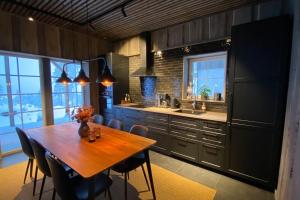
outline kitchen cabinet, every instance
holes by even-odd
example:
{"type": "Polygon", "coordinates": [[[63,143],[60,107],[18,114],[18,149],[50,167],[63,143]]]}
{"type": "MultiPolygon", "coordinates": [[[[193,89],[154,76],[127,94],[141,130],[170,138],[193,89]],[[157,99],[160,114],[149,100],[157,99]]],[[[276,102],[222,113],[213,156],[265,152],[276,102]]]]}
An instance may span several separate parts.
{"type": "Polygon", "coordinates": [[[171,148],[170,152],[172,156],[173,155],[195,162],[198,162],[198,140],[200,131],[199,120],[183,117],[174,116],[170,116],[169,121],[170,134],[171,144],[171,148]]]}
{"type": "Polygon", "coordinates": [[[171,155],[172,155],[186,159],[194,162],[198,162],[198,144],[196,140],[186,139],[188,138],[176,136],[172,135],[171,138],[171,152],[170,150],[171,155]]]}
{"type": "Polygon", "coordinates": [[[157,143],[151,147],[151,149],[164,154],[173,156],[212,168],[219,170],[224,172],[225,166],[225,158],[227,146],[227,127],[225,122],[220,122],[208,120],[198,119],[182,116],[138,110],[124,107],[115,106],[114,108],[115,118],[123,122],[124,128],[125,131],[129,131],[132,125],[137,124],[144,125],[149,129],[147,138],[148,137],[157,141],[157,143]]]}
{"type": "Polygon", "coordinates": [[[283,129],[287,90],[289,67],[290,33],[290,20],[286,17],[279,17],[242,25],[232,27],[232,44],[229,68],[229,94],[230,98],[228,110],[228,119],[229,137],[227,161],[228,161],[227,171],[232,174],[252,181],[272,189],[277,185],[277,181],[283,129]]]}
{"type": "Polygon", "coordinates": [[[152,32],[151,35],[152,51],[155,51],[167,49],[168,45],[168,35],[167,28],[162,28],[164,29],[157,30],[152,32]]]}
{"type": "Polygon", "coordinates": [[[199,153],[199,163],[206,166],[223,171],[225,166],[225,156],[227,133],[226,123],[205,120],[201,120],[200,123],[200,134],[199,153]]]}
{"type": "Polygon", "coordinates": [[[172,48],[173,47],[178,47],[183,45],[183,24],[178,24],[180,25],[176,25],[174,26],[168,27],[168,47],[172,48]]]}
{"type": "Polygon", "coordinates": [[[200,143],[199,144],[199,163],[206,166],[214,168],[214,169],[223,170],[225,161],[225,148],[221,146],[218,146],[213,144],[202,142],[200,143]]]}
{"type": "Polygon", "coordinates": [[[148,137],[157,141],[157,143],[151,147],[155,150],[165,154],[169,154],[170,148],[169,132],[168,121],[168,115],[164,114],[154,113],[149,112],[145,114],[145,125],[149,128],[148,137]]]}
{"type": "Polygon", "coordinates": [[[210,39],[222,39],[226,36],[228,36],[226,32],[226,12],[221,12],[223,13],[216,14],[211,16],[210,19],[210,39]]]}
{"type": "Polygon", "coordinates": [[[122,118],[123,120],[124,130],[129,132],[132,126],[135,125],[144,125],[144,112],[142,111],[130,109],[122,109],[123,113],[122,112],[123,118],[122,118]]]}

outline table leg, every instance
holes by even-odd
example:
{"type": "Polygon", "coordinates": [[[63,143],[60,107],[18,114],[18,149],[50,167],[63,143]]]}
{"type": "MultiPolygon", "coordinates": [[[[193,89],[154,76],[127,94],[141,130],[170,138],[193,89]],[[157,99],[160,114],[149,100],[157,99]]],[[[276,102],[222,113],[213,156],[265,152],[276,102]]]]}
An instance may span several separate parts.
{"type": "Polygon", "coordinates": [[[94,200],[95,198],[95,179],[96,178],[93,177],[89,178],[89,192],[88,190],[89,194],[89,200],[94,200]]]}
{"type": "Polygon", "coordinates": [[[155,190],[153,180],[151,167],[149,155],[149,151],[148,149],[144,151],[146,162],[148,173],[150,181],[151,189],[153,197],[154,200],[156,200],[155,190]]]}

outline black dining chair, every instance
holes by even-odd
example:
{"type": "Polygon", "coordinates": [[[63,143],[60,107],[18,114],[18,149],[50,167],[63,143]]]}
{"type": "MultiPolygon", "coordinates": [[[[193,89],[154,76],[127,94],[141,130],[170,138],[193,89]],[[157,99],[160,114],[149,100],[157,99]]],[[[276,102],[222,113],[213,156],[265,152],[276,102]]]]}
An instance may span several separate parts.
{"type": "MultiPolygon", "coordinates": [[[[62,200],[71,200],[69,199],[75,200],[79,199],[81,200],[90,198],[89,187],[89,181],[80,176],[73,177],[69,177],[67,172],[64,169],[60,162],[51,155],[50,152],[46,152],[46,159],[48,163],[52,175],[52,179],[56,192],[60,196],[62,200]]],[[[94,177],[95,188],[94,186],[94,191],[95,197],[106,191],[108,192],[109,198],[111,200],[111,196],[110,187],[113,181],[106,175],[102,173],[94,177]]]]}
{"type": "Polygon", "coordinates": [[[123,128],[122,122],[116,119],[111,119],[108,123],[107,125],[108,127],[120,130],[124,129],[123,128]]]}
{"type": "Polygon", "coordinates": [[[103,116],[99,114],[97,114],[93,116],[93,122],[101,125],[103,124],[104,120],[103,116]]]}
{"type": "MultiPolygon", "coordinates": [[[[33,195],[35,195],[35,191],[37,179],[37,174],[39,169],[44,175],[43,176],[42,183],[40,191],[39,200],[41,199],[45,182],[47,176],[48,177],[52,177],[51,174],[47,161],[45,157],[45,153],[46,151],[39,143],[32,139],[30,139],[30,142],[35,156],[37,165],[36,168],[34,180],[33,195]]],[[[55,190],[54,188],[52,199],[56,198],[55,197],[55,190]]]]}
{"type": "Polygon", "coordinates": [[[22,129],[18,128],[16,128],[16,131],[18,135],[21,145],[23,152],[29,157],[27,165],[24,179],[23,183],[25,184],[25,183],[29,168],[30,166],[30,177],[32,177],[32,173],[34,160],[35,158],[32,147],[31,146],[29,139],[26,134],[22,129]]]}
{"type": "MultiPolygon", "coordinates": [[[[147,185],[148,191],[150,191],[149,183],[146,175],[145,170],[143,165],[146,161],[144,154],[145,153],[139,153],[120,163],[112,167],[112,171],[113,170],[120,173],[125,174],[124,178],[125,186],[125,199],[127,199],[127,181],[129,178],[129,172],[136,169],[136,168],[141,167],[143,172],[144,177],[147,185]]],[[[130,133],[141,136],[146,137],[148,132],[148,128],[144,126],[140,125],[133,125],[130,130],[130,133]]],[[[109,169],[108,174],[109,176],[110,171],[109,169]]]]}

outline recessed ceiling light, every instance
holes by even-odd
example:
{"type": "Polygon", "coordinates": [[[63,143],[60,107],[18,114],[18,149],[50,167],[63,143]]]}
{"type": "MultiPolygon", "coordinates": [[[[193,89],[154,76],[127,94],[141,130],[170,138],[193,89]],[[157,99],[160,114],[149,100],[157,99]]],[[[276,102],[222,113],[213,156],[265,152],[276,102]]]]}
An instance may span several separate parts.
{"type": "Polygon", "coordinates": [[[29,22],[30,21],[34,21],[34,18],[32,17],[28,17],[29,22]]]}

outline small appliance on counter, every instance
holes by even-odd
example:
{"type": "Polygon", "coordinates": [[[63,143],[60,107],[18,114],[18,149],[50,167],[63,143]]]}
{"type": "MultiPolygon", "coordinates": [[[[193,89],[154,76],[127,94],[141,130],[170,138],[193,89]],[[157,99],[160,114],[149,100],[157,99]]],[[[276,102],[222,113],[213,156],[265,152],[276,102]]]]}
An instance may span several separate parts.
{"type": "Polygon", "coordinates": [[[170,106],[171,102],[171,97],[166,93],[157,93],[156,96],[156,106],[158,107],[162,107],[166,108],[170,106]]]}
{"type": "Polygon", "coordinates": [[[220,93],[214,93],[214,100],[217,101],[221,101],[222,99],[221,95],[222,97],[222,94],[220,93]]]}
{"type": "Polygon", "coordinates": [[[121,104],[125,104],[132,103],[132,99],[130,95],[131,94],[126,93],[124,99],[121,100],[121,104]]]}
{"type": "Polygon", "coordinates": [[[172,109],[175,109],[180,107],[180,103],[176,98],[172,97],[171,100],[171,104],[170,105],[172,109]]]}

